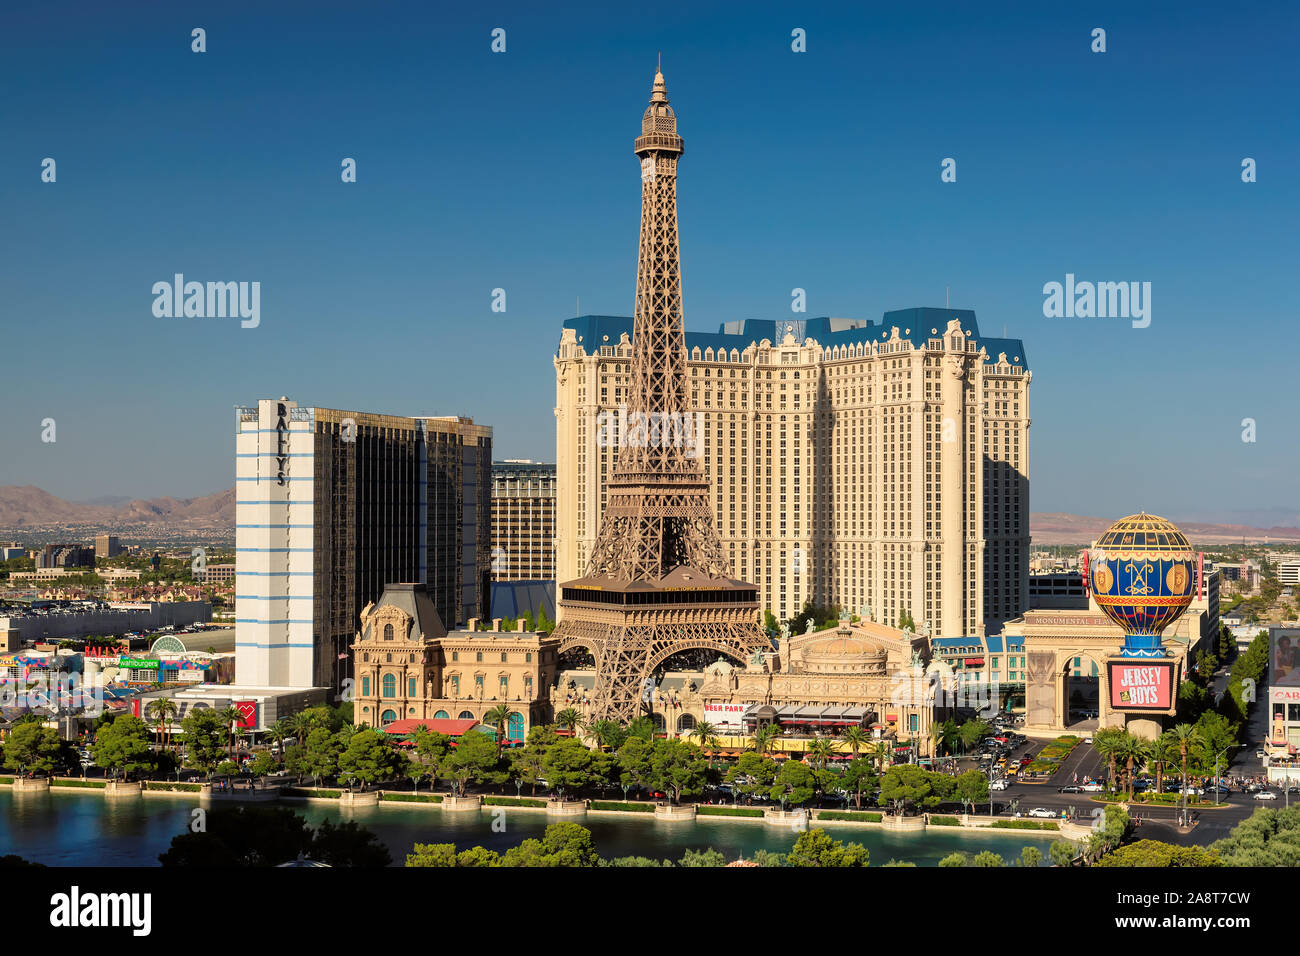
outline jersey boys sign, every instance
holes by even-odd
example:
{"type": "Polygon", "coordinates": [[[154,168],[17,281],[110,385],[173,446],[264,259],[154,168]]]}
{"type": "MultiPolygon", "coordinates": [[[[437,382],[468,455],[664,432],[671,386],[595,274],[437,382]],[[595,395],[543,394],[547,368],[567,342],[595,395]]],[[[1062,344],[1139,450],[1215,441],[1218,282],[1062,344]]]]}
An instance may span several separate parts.
{"type": "Polygon", "coordinates": [[[1111,659],[1108,663],[1108,676],[1112,709],[1119,711],[1167,711],[1173,707],[1173,689],[1175,682],[1175,661],[1158,662],[1135,660],[1131,662],[1111,659]]]}

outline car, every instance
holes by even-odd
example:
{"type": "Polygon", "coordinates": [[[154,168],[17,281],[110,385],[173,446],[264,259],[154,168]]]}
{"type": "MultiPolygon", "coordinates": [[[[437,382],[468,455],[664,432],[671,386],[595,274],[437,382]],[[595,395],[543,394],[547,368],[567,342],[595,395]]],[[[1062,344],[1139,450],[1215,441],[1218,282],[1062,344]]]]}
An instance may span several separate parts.
{"type": "Polygon", "coordinates": [[[1257,800],[1274,800],[1278,799],[1276,793],[1268,790],[1260,790],[1255,793],[1253,798],[1257,800]]]}
{"type": "Polygon", "coordinates": [[[1019,763],[1023,766],[1027,765],[1033,762],[1033,758],[1029,755],[1025,755],[1020,758],[1019,763]]]}
{"type": "Polygon", "coordinates": [[[1091,736],[1084,737],[1083,743],[1087,745],[1092,745],[1095,739],[1091,736]]]}
{"type": "Polygon", "coordinates": [[[1258,759],[1262,759],[1266,758],[1267,754],[1265,750],[1260,748],[1255,751],[1255,757],[1258,759]]]}
{"type": "Polygon", "coordinates": [[[1090,781],[1080,786],[1081,792],[1101,792],[1104,788],[1103,784],[1097,781],[1090,781]]]}
{"type": "Polygon", "coordinates": [[[989,784],[989,791],[1004,791],[1008,789],[1010,783],[1004,778],[1000,778],[993,781],[989,784]]]}
{"type": "Polygon", "coordinates": [[[1212,795],[1226,796],[1232,794],[1232,789],[1225,785],[1220,784],[1218,785],[1212,785],[1206,789],[1206,793],[1212,795]]]}
{"type": "Polygon", "coordinates": [[[1180,789],[1177,792],[1187,795],[1191,795],[1198,796],[1203,795],[1205,791],[1201,787],[1195,786],[1189,786],[1180,789]]]}
{"type": "Polygon", "coordinates": [[[1067,785],[1058,789],[1058,793],[1079,793],[1083,792],[1082,786],[1077,785],[1067,785]]]}
{"type": "Polygon", "coordinates": [[[1028,810],[1028,817],[1044,818],[1054,818],[1058,816],[1058,812],[1046,808],[1039,807],[1028,810]]]}

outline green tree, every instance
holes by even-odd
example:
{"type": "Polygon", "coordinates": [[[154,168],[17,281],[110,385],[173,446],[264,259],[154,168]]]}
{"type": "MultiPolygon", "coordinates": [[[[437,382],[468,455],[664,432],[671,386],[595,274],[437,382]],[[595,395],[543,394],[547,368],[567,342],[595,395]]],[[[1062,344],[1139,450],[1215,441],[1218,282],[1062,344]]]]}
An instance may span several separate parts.
{"type": "Polygon", "coordinates": [[[1215,851],[1195,846],[1178,846],[1153,840],[1140,840],[1128,845],[1117,848],[1101,857],[1095,865],[1103,867],[1219,867],[1223,865],[1215,851]]]}
{"type": "Polygon", "coordinates": [[[593,752],[575,738],[559,740],[548,749],[543,760],[543,775],[560,799],[565,799],[566,795],[575,792],[592,783],[595,778],[592,765],[593,752]]]}
{"type": "Polygon", "coordinates": [[[295,761],[295,769],[312,777],[314,782],[318,784],[323,780],[335,776],[339,771],[339,760],[342,750],[341,740],[325,726],[313,726],[307,735],[306,741],[301,750],[301,759],[295,761]]]}
{"type": "Polygon", "coordinates": [[[353,733],[338,757],[339,781],[350,785],[353,781],[360,781],[364,788],[402,775],[406,769],[407,757],[396,749],[382,731],[367,729],[353,733]]]}
{"type": "Polygon", "coordinates": [[[1054,840],[1049,849],[1049,855],[1054,865],[1060,867],[1069,866],[1079,854],[1078,846],[1073,842],[1062,839],[1054,840]]]}
{"type": "Polygon", "coordinates": [[[1111,789],[1115,789],[1117,757],[1124,741],[1128,736],[1128,732],[1122,728],[1104,728],[1097,731],[1094,735],[1094,749],[1098,755],[1107,761],[1107,786],[1111,789]]]}
{"type": "Polygon", "coordinates": [[[759,755],[766,755],[771,749],[774,741],[784,733],[778,725],[769,723],[756,727],[751,736],[752,746],[759,755]]]}
{"type": "Polygon", "coordinates": [[[1006,864],[1004,859],[998,854],[991,851],[983,851],[974,855],[970,862],[970,866],[975,867],[1004,867],[1006,864]]]}
{"type": "Polygon", "coordinates": [[[140,718],[124,713],[98,733],[92,752],[96,765],[110,772],[115,777],[121,773],[152,772],[157,762],[149,744],[149,728],[140,718]]]}
{"type": "Polygon", "coordinates": [[[309,858],[333,867],[365,867],[369,868],[386,867],[391,864],[392,858],[386,846],[379,841],[375,834],[353,821],[347,821],[336,824],[326,819],[314,833],[308,853],[309,858]]]}
{"type": "Polygon", "coordinates": [[[1026,846],[1022,848],[1022,853],[1019,862],[1020,866],[1028,868],[1036,868],[1042,865],[1043,855],[1039,849],[1033,846],[1026,846]]]}
{"type": "Polygon", "coordinates": [[[675,804],[683,797],[701,793],[708,777],[708,763],[697,746],[679,739],[663,739],[655,741],[651,754],[651,784],[668,795],[675,804]]]}
{"type": "Polygon", "coordinates": [[[781,801],[782,805],[802,806],[813,798],[817,790],[817,780],[813,770],[803,763],[792,759],[785,762],[781,767],[769,791],[770,799],[781,801]]]}
{"type": "Polygon", "coordinates": [[[215,808],[208,812],[205,831],[195,832],[187,831],[173,838],[169,849],[158,857],[163,866],[225,867],[270,867],[294,860],[310,853],[313,833],[306,820],[286,807],[249,807],[215,808]]]}
{"type": "Polygon", "coordinates": [[[563,710],[556,714],[556,724],[560,727],[567,730],[571,733],[575,731],[583,716],[574,708],[570,707],[563,710]]]}
{"type": "Polygon", "coordinates": [[[819,770],[824,770],[828,762],[837,752],[832,739],[825,737],[817,737],[808,742],[805,753],[810,760],[813,767],[819,770]]]}
{"type": "Polygon", "coordinates": [[[697,851],[688,848],[678,863],[679,866],[696,868],[701,867],[722,867],[726,865],[726,859],[720,851],[710,848],[697,851]]]}
{"type": "Polygon", "coordinates": [[[183,718],[181,739],[185,750],[184,766],[199,770],[209,775],[220,761],[224,750],[226,727],[220,714],[208,708],[193,709],[183,718]]]}
{"type": "Polygon", "coordinates": [[[700,719],[688,733],[688,738],[696,742],[701,749],[706,748],[716,750],[720,745],[717,725],[700,719]]]}
{"type": "Polygon", "coordinates": [[[594,847],[590,830],[575,823],[558,823],[547,826],[542,840],[532,839],[525,840],[522,844],[507,851],[502,861],[505,866],[551,867],[592,867],[601,865],[602,861],[594,847]]]}
{"type": "Polygon", "coordinates": [[[878,779],[871,759],[856,756],[846,766],[840,782],[845,792],[853,795],[856,807],[860,810],[862,803],[862,796],[864,792],[870,794],[874,791],[878,783],[878,779]]]}
{"type": "Polygon", "coordinates": [[[919,803],[932,795],[932,788],[929,774],[920,766],[905,764],[889,767],[881,779],[881,793],[879,798],[881,805],[892,805],[895,813],[905,815],[909,804],[919,803]]]}
{"type": "Polygon", "coordinates": [[[1300,867],[1300,807],[1294,807],[1278,810],[1262,808],[1240,823],[1224,838],[1211,845],[1212,849],[1227,867],[1300,867]]]}
{"type": "Polygon", "coordinates": [[[499,757],[504,746],[505,740],[506,725],[511,713],[510,705],[502,702],[486,712],[483,719],[484,724],[494,727],[498,756],[499,757]]]}
{"type": "Polygon", "coordinates": [[[854,725],[846,728],[839,734],[839,740],[848,747],[853,757],[857,758],[871,743],[872,739],[871,735],[864,727],[854,725]]]}
{"type": "Polygon", "coordinates": [[[814,828],[801,833],[786,859],[787,865],[798,867],[865,867],[869,865],[869,852],[866,847],[855,843],[845,844],[831,837],[825,829],[814,828]]]}
{"type": "MultiPolygon", "coordinates": [[[[500,768],[495,743],[489,736],[471,729],[460,736],[454,749],[450,751],[440,767],[440,775],[452,782],[454,795],[463,796],[470,781],[480,784],[502,782],[506,779],[505,772],[500,768]]],[[[569,741],[580,745],[577,741],[569,741]]]]}
{"type": "Polygon", "coordinates": [[[27,721],[15,726],[4,743],[4,767],[23,773],[31,772],[49,773],[54,769],[60,752],[60,742],[57,732],[34,721],[27,721]]]}
{"type": "Polygon", "coordinates": [[[770,791],[775,781],[778,769],[775,761],[757,752],[748,751],[740,755],[736,764],[727,771],[724,779],[733,786],[734,791],[751,797],[761,793],[765,794],[770,791]]]}

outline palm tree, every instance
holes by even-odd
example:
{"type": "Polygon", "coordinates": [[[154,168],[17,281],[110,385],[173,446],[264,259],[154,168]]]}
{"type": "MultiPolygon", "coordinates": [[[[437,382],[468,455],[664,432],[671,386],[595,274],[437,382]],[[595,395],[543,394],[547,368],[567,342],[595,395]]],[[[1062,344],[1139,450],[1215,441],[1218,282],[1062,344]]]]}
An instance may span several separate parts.
{"type": "Polygon", "coordinates": [[[1163,780],[1165,772],[1168,767],[1176,765],[1178,755],[1178,747],[1171,734],[1168,730],[1152,743],[1148,760],[1156,775],[1156,793],[1163,793],[1163,780]]]}
{"type": "Polygon", "coordinates": [[[563,728],[567,729],[571,733],[575,731],[578,725],[582,720],[582,715],[575,709],[570,707],[563,710],[558,713],[555,718],[556,724],[563,728]]]}
{"type": "Polygon", "coordinates": [[[282,719],[267,730],[267,737],[276,744],[277,764],[283,767],[284,749],[284,742],[293,735],[288,721],[282,719]]]}
{"type": "Polygon", "coordinates": [[[290,732],[296,736],[298,745],[302,746],[305,738],[313,728],[315,723],[311,716],[304,710],[288,718],[286,725],[290,732]]]}
{"type": "Polygon", "coordinates": [[[1133,793],[1134,771],[1135,763],[1140,766],[1149,754],[1149,748],[1144,742],[1131,734],[1126,732],[1123,738],[1119,740],[1115,754],[1116,758],[1123,762],[1125,766],[1125,777],[1126,799],[1131,800],[1133,793]]]}
{"type": "Polygon", "coordinates": [[[233,705],[223,710],[218,714],[226,725],[228,734],[227,751],[228,759],[233,761],[235,732],[237,725],[243,722],[244,716],[240,710],[233,705]]]}
{"type": "Polygon", "coordinates": [[[483,721],[495,728],[497,751],[499,759],[503,748],[506,723],[511,713],[509,705],[502,702],[484,714],[483,721]]]}
{"type": "Polygon", "coordinates": [[[773,723],[769,723],[757,727],[751,736],[754,748],[761,756],[766,755],[774,740],[782,735],[783,731],[779,726],[773,723]]]}
{"type": "Polygon", "coordinates": [[[831,739],[824,737],[817,737],[808,744],[806,752],[813,760],[814,767],[818,770],[824,770],[827,762],[832,755],[836,753],[836,749],[831,739]]]}
{"type": "Polygon", "coordinates": [[[871,741],[871,734],[861,726],[850,726],[842,731],[839,736],[839,740],[847,745],[855,758],[859,755],[860,751],[869,746],[871,741]]]}
{"type": "Polygon", "coordinates": [[[1123,728],[1104,728],[1097,731],[1094,735],[1094,750],[1108,761],[1108,773],[1107,779],[1108,789],[1111,788],[1116,775],[1116,760],[1122,739],[1129,735],[1123,728]]]}
{"type": "Polygon", "coordinates": [[[718,738],[716,725],[702,720],[697,722],[688,734],[688,738],[698,740],[701,749],[708,747],[715,750],[721,745],[718,738]]]}
{"type": "Polygon", "coordinates": [[[890,744],[884,740],[880,740],[869,746],[866,752],[867,757],[872,760],[875,765],[878,772],[882,772],[889,764],[892,758],[892,754],[890,744]]]}
{"type": "Polygon", "coordinates": [[[156,733],[162,738],[160,742],[165,748],[169,742],[171,721],[176,715],[178,711],[177,705],[171,698],[156,698],[150,702],[146,709],[146,715],[156,723],[156,733]]]}
{"type": "Polygon", "coordinates": [[[1181,723],[1172,728],[1172,738],[1176,743],[1178,747],[1181,765],[1181,783],[1183,811],[1186,812],[1187,782],[1187,766],[1188,758],[1191,748],[1202,740],[1201,735],[1194,725],[1186,723],[1181,723]]]}

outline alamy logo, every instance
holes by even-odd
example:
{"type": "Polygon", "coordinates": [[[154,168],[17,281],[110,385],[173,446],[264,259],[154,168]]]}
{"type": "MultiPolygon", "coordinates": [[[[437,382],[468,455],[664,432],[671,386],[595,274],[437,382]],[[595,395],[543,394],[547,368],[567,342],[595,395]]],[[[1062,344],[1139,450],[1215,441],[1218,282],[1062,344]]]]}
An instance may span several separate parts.
{"type": "Polygon", "coordinates": [[[151,929],[151,909],[152,901],[150,893],[82,893],[75,884],[68,893],[56,893],[51,898],[50,925],[57,928],[94,927],[98,928],[125,927],[132,929],[135,937],[149,936],[151,929]]]}
{"type": "Polygon", "coordinates": [[[703,430],[703,413],[671,412],[628,412],[626,404],[620,404],[617,412],[602,409],[597,416],[597,446],[602,448],[640,447],[651,448],[683,448],[687,458],[698,458],[700,454],[700,436],[703,430]]]}
{"type": "Polygon", "coordinates": [[[173,282],[160,281],[153,284],[152,294],[156,297],[153,306],[153,316],[161,318],[183,317],[206,318],[240,317],[242,328],[256,328],[260,323],[260,281],[220,282],[186,282],[182,274],[175,274],[173,282]]]}
{"type": "Polygon", "coordinates": [[[1151,321],[1151,282],[1076,282],[1074,274],[1067,274],[1065,284],[1051,280],[1043,286],[1044,301],[1043,315],[1050,318],[1058,317],[1079,318],[1100,317],[1131,318],[1133,328],[1147,328],[1151,321]]]}

